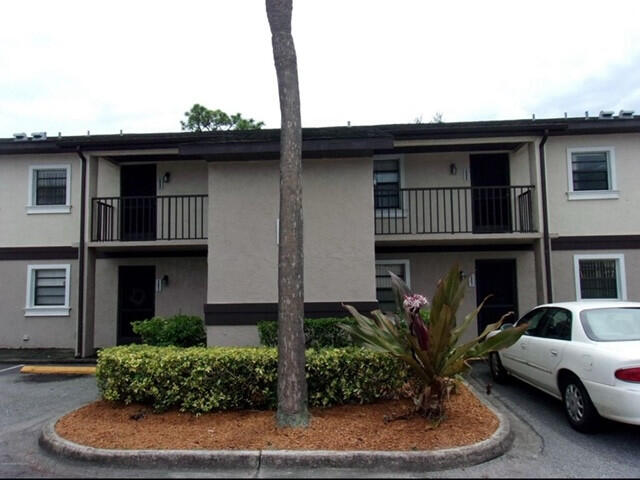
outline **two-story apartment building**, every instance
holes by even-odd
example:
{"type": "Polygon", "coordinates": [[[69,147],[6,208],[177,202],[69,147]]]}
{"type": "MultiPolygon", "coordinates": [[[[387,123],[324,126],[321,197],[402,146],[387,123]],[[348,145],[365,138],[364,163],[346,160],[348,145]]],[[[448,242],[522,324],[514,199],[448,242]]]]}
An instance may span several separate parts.
{"type": "MultiPolygon", "coordinates": [[[[522,313],[540,302],[584,298],[640,298],[640,221],[635,212],[640,202],[634,180],[640,176],[640,117],[623,113],[615,117],[315,128],[303,130],[305,309],[307,316],[344,315],[343,302],[365,311],[390,306],[389,270],[405,278],[415,291],[431,295],[438,279],[457,261],[469,288],[462,309],[468,312],[489,293],[494,295],[478,320],[478,328],[509,310],[522,313]]],[[[245,345],[258,343],[256,321],[277,318],[278,186],[279,130],[233,132],[114,135],[0,139],[0,215],[5,226],[0,232],[0,347],[21,348],[55,347],[75,349],[78,355],[91,355],[96,348],[135,341],[130,322],[155,315],[192,314],[205,318],[209,345],[245,345]]]]}

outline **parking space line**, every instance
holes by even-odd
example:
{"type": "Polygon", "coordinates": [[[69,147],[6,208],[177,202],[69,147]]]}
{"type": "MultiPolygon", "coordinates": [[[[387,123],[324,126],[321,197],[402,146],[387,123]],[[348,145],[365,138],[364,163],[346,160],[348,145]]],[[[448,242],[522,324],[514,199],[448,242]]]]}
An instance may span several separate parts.
{"type": "Polygon", "coordinates": [[[19,364],[21,365],[17,365],[0,370],[0,373],[14,369],[19,368],[24,366],[24,364],[19,364]]]}

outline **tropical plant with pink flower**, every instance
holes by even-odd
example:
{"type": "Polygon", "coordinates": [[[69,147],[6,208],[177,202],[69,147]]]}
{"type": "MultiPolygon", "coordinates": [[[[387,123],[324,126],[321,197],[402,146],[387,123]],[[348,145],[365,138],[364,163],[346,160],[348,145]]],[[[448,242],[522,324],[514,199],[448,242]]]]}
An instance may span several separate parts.
{"type": "Polygon", "coordinates": [[[506,348],[514,344],[526,330],[527,324],[504,330],[488,338],[489,333],[500,328],[504,320],[511,312],[486,327],[481,334],[469,341],[460,343],[463,334],[476,318],[487,298],[458,324],[456,315],[465,292],[465,284],[461,279],[459,265],[454,265],[445,277],[438,282],[435,292],[430,302],[422,295],[413,293],[403,280],[391,273],[392,284],[397,310],[396,314],[374,310],[371,318],[361,314],[350,305],[344,305],[356,321],[355,325],[340,325],[343,329],[360,341],[362,345],[373,350],[387,352],[405,361],[412,369],[418,382],[417,388],[412,389],[415,408],[413,412],[438,421],[444,417],[446,409],[446,401],[455,384],[455,377],[469,370],[473,361],[487,358],[488,353],[506,348]]]}

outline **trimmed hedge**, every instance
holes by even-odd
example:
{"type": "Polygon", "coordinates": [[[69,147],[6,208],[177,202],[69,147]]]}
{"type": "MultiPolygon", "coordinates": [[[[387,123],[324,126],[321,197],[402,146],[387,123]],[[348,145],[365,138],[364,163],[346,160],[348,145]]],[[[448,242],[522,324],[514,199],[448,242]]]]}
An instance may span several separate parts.
{"type": "MultiPolygon", "coordinates": [[[[217,410],[242,409],[269,409],[277,407],[277,352],[276,348],[252,347],[185,348],[131,345],[104,349],[99,352],[96,376],[98,386],[104,399],[110,401],[150,404],[157,412],[175,407],[183,411],[201,413],[217,410]]],[[[306,351],[309,406],[326,406],[350,403],[366,403],[394,396],[408,377],[408,371],[403,362],[387,354],[354,347],[343,349],[311,349],[306,351]]]]}
{"type": "Polygon", "coordinates": [[[206,346],[206,334],[202,318],[195,316],[191,316],[178,314],[168,318],[160,317],[154,317],[150,319],[132,322],[133,332],[141,336],[142,343],[155,346],[176,346],[183,347],[206,346]]]}
{"type": "MultiPolygon", "coordinates": [[[[329,317],[325,318],[310,318],[304,319],[304,324],[305,344],[306,348],[339,348],[353,346],[354,342],[350,335],[345,331],[341,329],[338,325],[343,324],[355,325],[355,321],[352,317],[338,318],[329,317]]],[[[259,336],[261,344],[266,346],[273,347],[277,346],[277,321],[262,321],[258,323],[259,336]]]]}

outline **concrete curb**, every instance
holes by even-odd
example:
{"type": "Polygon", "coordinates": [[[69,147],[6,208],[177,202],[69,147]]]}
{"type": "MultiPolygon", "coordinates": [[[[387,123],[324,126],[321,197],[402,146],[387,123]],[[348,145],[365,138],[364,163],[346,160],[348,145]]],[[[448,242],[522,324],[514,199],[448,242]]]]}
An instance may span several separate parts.
{"type": "Polygon", "coordinates": [[[125,450],[99,449],[73,443],[59,436],[54,429],[58,419],[45,425],[39,439],[40,446],[51,453],[73,459],[103,464],[143,467],[216,468],[230,470],[249,470],[289,468],[325,468],[374,469],[378,472],[425,472],[470,466],[490,460],[504,454],[510,447],[513,441],[513,433],[507,416],[481,396],[474,387],[465,382],[466,386],[475,394],[478,399],[498,417],[499,426],[490,438],[472,445],[432,451],[333,451],[269,450],[125,450]]]}

